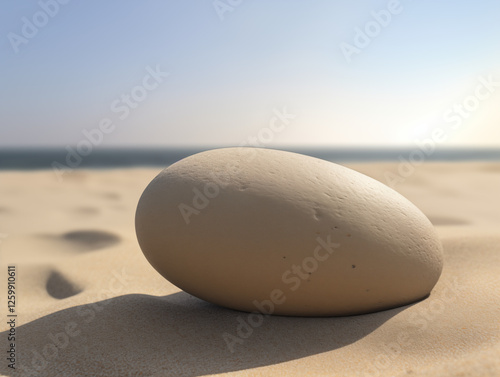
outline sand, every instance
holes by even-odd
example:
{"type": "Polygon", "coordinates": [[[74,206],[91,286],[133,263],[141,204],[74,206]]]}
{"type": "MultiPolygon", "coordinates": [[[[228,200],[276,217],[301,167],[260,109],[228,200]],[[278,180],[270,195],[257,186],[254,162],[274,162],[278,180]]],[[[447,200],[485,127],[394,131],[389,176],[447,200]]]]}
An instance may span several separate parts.
{"type": "MultiPolygon", "coordinates": [[[[148,264],[138,246],[134,229],[134,213],[140,193],[160,169],[82,170],[67,174],[60,183],[51,171],[0,172],[0,332],[0,374],[7,376],[199,376],[220,375],[243,376],[500,376],[500,198],[500,163],[426,163],[395,188],[418,206],[433,222],[444,245],[445,265],[441,278],[429,298],[414,304],[367,315],[332,318],[265,317],[261,322],[245,313],[229,310],[206,303],[183,292],[165,280],[148,264]],[[6,298],[8,265],[16,265],[16,370],[8,368],[8,323],[6,298]],[[238,339],[231,352],[224,338],[238,339]]],[[[397,172],[397,165],[389,163],[347,165],[383,182],[385,171],[397,172]]]]}

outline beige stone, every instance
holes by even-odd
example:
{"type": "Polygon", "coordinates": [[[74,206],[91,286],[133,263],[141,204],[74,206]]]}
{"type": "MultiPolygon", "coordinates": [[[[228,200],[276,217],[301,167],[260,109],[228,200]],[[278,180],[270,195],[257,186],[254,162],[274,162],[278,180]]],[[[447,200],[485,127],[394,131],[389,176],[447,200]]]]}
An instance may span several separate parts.
{"type": "Polygon", "coordinates": [[[427,296],[438,280],[443,267],[442,246],[431,223],[417,207],[397,192],[377,181],[353,170],[327,161],[289,152],[252,148],[227,148],[207,151],[188,157],[166,168],[146,188],[139,202],[136,214],[136,230],[140,246],[151,265],[168,280],[188,293],[210,302],[242,311],[258,311],[274,314],[304,316],[338,316],[372,312],[412,303],[427,296]]]}

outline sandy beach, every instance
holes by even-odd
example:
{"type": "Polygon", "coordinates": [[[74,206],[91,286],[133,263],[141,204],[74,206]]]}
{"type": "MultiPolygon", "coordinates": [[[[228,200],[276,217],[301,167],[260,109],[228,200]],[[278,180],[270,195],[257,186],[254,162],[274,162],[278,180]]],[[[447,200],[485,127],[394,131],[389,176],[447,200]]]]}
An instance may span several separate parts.
{"type": "MultiPolygon", "coordinates": [[[[241,322],[248,323],[248,314],[219,307],[190,296],[161,277],[145,259],[137,243],[134,227],[134,213],[142,191],[161,169],[75,170],[59,182],[51,170],[0,172],[0,202],[1,349],[0,375],[8,376],[307,376],[500,376],[500,217],[500,164],[492,162],[466,162],[444,163],[432,162],[416,167],[416,172],[394,187],[425,213],[436,228],[444,247],[445,263],[441,278],[428,298],[415,304],[371,314],[347,317],[313,318],[269,316],[253,328],[230,350],[223,334],[236,335],[241,322]],[[7,317],[7,266],[15,266],[15,317],[7,317]],[[15,318],[15,370],[8,367],[10,323],[15,318]]],[[[345,164],[386,184],[384,173],[397,171],[397,163],[345,164]]]]}

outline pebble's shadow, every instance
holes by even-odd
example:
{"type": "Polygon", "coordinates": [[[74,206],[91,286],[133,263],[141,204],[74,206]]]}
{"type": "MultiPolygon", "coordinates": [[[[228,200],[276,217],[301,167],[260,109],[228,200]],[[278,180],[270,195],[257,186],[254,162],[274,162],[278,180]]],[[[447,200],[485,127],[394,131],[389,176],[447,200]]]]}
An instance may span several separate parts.
{"type": "MultiPolygon", "coordinates": [[[[54,376],[58,375],[101,376],[118,375],[123,376],[148,375],[177,376],[201,376],[248,369],[275,364],[337,349],[357,341],[406,308],[399,308],[371,314],[347,317],[311,318],[274,316],[264,317],[259,326],[259,317],[253,317],[255,328],[240,324],[244,321],[248,324],[249,314],[222,308],[197,299],[183,292],[161,297],[131,294],[59,311],[18,327],[16,339],[17,359],[16,372],[6,366],[5,360],[0,366],[0,373],[10,376],[54,376]],[[231,353],[228,342],[235,348],[231,353]]],[[[3,339],[7,339],[7,331],[0,335],[3,339]]]]}

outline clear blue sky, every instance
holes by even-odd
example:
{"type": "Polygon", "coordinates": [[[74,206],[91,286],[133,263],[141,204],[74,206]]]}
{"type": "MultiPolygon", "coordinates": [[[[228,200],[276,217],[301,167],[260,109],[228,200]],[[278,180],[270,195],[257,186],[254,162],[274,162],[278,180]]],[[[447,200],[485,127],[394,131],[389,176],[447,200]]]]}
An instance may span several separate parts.
{"type": "Polygon", "coordinates": [[[339,1],[241,0],[180,0],[176,1],[144,0],[73,0],[64,5],[54,0],[26,1],[2,1],[0,8],[0,147],[76,145],[84,136],[82,131],[97,128],[103,119],[111,119],[113,131],[103,136],[102,146],[237,145],[257,135],[266,146],[299,145],[405,146],[430,136],[437,127],[445,128],[447,145],[500,146],[500,85],[480,89],[481,99],[477,99],[478,76],[500,82],[500,4],[499,0],[461,1],[401,0],[384,27],[371,13],[389,9],[391,1],[339,1]],[[357,30],[372,32],[370,45],[355,47],[357,30]],[[148,78],[148,67],[170,73],[168,77],[148,78]],[[297,116],[289,120],[274,119],[276,110],[297,116]],[[123,102],[123,96],[134,91],[141,101],[123,102]],[[454,104],[462,105],[466,100],[470,111],[450,110],[454,104]],[[342,48],[348,45],[358,50],[347,58],[342,48]],[[271,123],[277,125],[272,133],[264,130],[271,123]],[[149,89],[140,88],[144,79],[149,89]],[[448,112],[448,122],[442,117],[448,112]]]}

